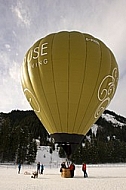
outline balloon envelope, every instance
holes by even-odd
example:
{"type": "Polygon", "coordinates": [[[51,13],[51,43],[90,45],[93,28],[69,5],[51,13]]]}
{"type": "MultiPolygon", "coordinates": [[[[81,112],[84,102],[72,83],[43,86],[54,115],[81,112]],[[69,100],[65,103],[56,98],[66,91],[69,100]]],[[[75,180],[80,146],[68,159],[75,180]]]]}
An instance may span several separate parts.
{"type": "Polygon", "coordinates": [[[114,56],[110,49],[100,40],[88,34],[73,31],[73,32],[64,31],[57,33],[51,34],[37,41],[27,52],[22,67],[22,73],[21,78],[24,94],[37,115],[49,133],[55,140],[55,142],[66,144],[79,143],[91,127],[101,115],[109,104],[114,95],[117,86],[118,78],[118,67],[114,56]]]}

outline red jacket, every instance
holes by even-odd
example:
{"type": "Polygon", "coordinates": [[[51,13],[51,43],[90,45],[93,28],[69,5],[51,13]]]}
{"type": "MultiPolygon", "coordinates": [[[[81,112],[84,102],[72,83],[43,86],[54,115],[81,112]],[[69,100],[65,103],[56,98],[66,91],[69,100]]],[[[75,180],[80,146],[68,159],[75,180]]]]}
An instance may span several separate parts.
{"type": "Polygon", "coordinates": [[[85,171],[86,171],[86,166],[85,162],[82,166],[82,170],[85,171]]]}
{"type": "Polygon", "coordinates": [[[71,164],[69,168],[71,170],[75,170],[75,165],[73,164],[71,164]]]}

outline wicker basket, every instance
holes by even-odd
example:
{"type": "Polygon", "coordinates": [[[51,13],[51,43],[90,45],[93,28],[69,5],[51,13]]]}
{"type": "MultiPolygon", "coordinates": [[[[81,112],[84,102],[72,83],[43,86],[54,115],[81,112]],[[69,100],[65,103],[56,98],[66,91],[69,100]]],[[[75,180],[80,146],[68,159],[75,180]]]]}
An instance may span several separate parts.
{"type": "Polygon", "coordinates": [[[62,168],[61,176],[65,178],[71,178],[71,176],[70,169],[68,168],[62,168]]]}

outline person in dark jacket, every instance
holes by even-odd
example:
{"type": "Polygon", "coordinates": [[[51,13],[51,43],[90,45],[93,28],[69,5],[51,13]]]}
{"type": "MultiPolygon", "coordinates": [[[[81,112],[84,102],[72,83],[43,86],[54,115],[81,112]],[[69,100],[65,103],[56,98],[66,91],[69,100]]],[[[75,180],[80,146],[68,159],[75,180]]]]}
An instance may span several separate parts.
{"type": "Polygon", "coordinates": [[[43,174],[44,166],[45,165],[41,164],[41,174],[43,174]]]}
{"type": "Polygon", "coordinates": [[[66,166],[65,162],[63,162],[61,163],[60,172],[62,172],[62,169],[65,168],[66,168],[66,166]]]}
{"type": "Polygon", "coordinates": [[[20,174],[21,167],[21,163],[19,163],[18,166],[18,174],[20,174]]]}
{"type": "Polygon", "coordinates": [[[37,165],[37,173],[40,174],[40,162],[38,162],[37,165]]]}

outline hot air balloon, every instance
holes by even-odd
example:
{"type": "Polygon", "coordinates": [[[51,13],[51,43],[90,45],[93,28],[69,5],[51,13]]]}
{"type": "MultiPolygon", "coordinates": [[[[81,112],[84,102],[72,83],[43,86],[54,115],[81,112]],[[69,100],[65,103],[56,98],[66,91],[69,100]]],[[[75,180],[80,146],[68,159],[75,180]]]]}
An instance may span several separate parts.
{"type": "Polygon", "coordinates": [[[56,143],[62,144],[69,158],[75,148],[82,140],[91,127],[101,115],[109,104],[115,93],[118,81],[118,77],[119,75],[117,63],[113,54],[109,48],[101,41],[91,35],[74,31],[69,32],[67,31],[63,31],[50,34],[43,38],[38,40],[28,51],[25,56],[22,67],[21,80],[24,93],[31,106],[40,120],[56,143]]]}

